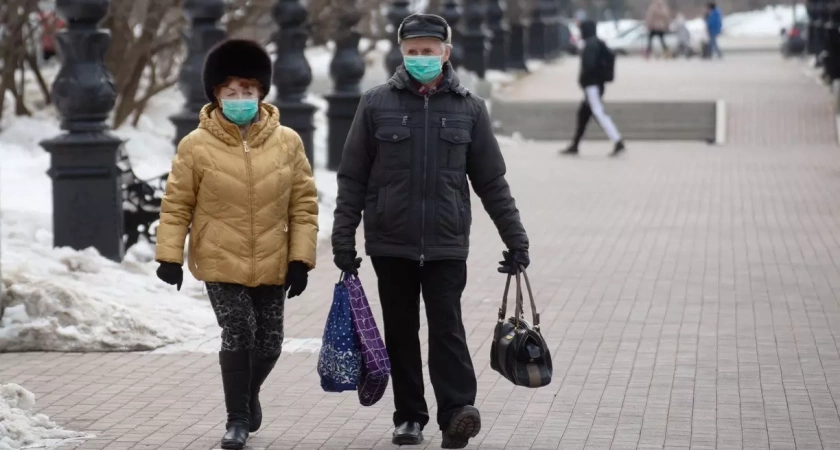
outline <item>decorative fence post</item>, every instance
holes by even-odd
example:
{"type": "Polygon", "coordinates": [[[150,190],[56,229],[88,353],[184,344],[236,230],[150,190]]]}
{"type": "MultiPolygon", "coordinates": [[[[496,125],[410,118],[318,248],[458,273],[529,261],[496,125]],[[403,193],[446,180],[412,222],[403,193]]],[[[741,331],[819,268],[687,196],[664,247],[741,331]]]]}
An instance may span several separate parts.
{"type": "Polygon", "coordinates": [[[465,56],[463,65],[468,70],[475,72],[479,78],[484,79],[486,74],[487,66],[487,35],[483,28],[485,9],[484,5],[479,0],[470,0],[466,2],[464,13],[465,28],[463,33],[464,49],[465,56]]]}
{"type": "Polygon", "coordinates": [[[305,24],[308,14],[298,0],[278,0],[272,11],[273,18],[279,24],[279,29],[273,37],[277,50],[277,54],[273,70],[273,83],[277,90],[275,105],[279,108],[282,123],[296,131],[302,139],[309,162],[314,168],[313,116],[316,106],[303,102],[306,91],[312,80],[311,68],[305,57],[304,52],[308,36],[305,24]]]}
{"type": "Polygon", "coordinates": [[[462,64],[464,56],[464,51],[461,32],[458,26],[462,16],[462,13],[457,0],[445,0],[442,6],[441,16],[446,20],[450,27],[452,32],[452,46],[450,58],[450,62],[453,68],[457,69],[462,64]]]}
{"type": "Polygon", "coordinates": [[[511,69],[527,71],[528,38],[529,10],[528,6],[529,0],[507,0],[507,8],[510,27],[509,54],[509,65],[511,69]]]}
{"type": "Polygon", "coordinates": [[[553,59],[558,57],[560,53],[559,19],[559,9],[555,0],[543,0],[545,11],[544,16],[546,19],[546,54],[549,59],[553,59]]]}
{"type": "Polygon", "coordinates": [[[806,3],[806,8],[808,17],[807,50],[808,54],[815,55],[818,53],[816,46],[815,32],[816,28],[815,23],[817,19],[817,4],[818,0],[808,0],[806,3]]]}
{"type": "Polygon", "coordinates": [[[492,33],[491,42],[491,46],[489,54],[488,67],[495,70],[505,71],[508,69],[509,47],[509,37],[510,31],[505,19],[505,7],[500,0],[487,0],[487,9],[486,9],[488,29],[492,33]]]}
{"type": "Polygon", "coordinates": [[[53,221],[54,247],[68,247],[79,250],[94,246],[102,256],[120,262],[124,256],[121,174],[116,162],[123,142],[110,133],[106,121],[115,104],[116,94],[113,80],[104,63],[104,56],[110,41],[110,34],[97,26],[108,12],[110,0],[66,0],[56,2],[58,13],[69,23],[66,29],[56,35],[62,59],[62,65],[52,87],[53,101],[61,117],[61,128],[67,132],[39,144],[51,155],[51,166],[47,174],[52,178],[53,196],[53,221]]]}
{"type": "Polygon", "coordinates": [[[531,0],[532,7],[532,20],[529,35],[529,56],[534,59],[548,60],[546,43],[547,31],[547,23],[545,15],[544,4],[543,0],[531,0]]]}
{"type": "Polygon", "coordinates": [[[399,44],[397,43],[398,39],[397,35],[399,27],[404,19],[410,15],[408,7],[410,3],[409,0],[393,0],[387,16],[393,28],[391,32],[391,48],[385,58],[385,65],[389,77],[394,74],[397,68],[403,61],[403,56],[399,44]]]}
{"type": "Polygon", "coordinates": [[[357,109],[361,96],[361,81],[365,72],[365,62],[358,49],[361,36],[356,27],[361,18],[361,14],[354,1],[345,0],[350,4],[344,7],[338,12],[339,22],[338,35],[335,40],[336,46],[335,54],[330,66],[330,74],[334,82],[334,92],[326,97],[329,104],[328,116],[329,122],[328,147],[328,157],[327,166],[329,170],[337,170],[340,164],[343,148],[357,109]]]}
{"type": "Polygon", "coordinates": [[[837,29],[840,27],[840,4],[834,2],[828,6],[828,19],[825,24],[825,48],[827,52],[827,71],[832,81],[837,80],[840,76],[840,48],[840,30],[837,29]]]}
{"type": "MultiPolygon", "coordinates": [[[[188,50],[187,57],[182,65],[179,77],[179,87],[186,100],[183,109],[178,113],[170,118],[176,127],[176,134],[174,141],[176,148],[181,139],[198,126],[200,110],[207,102],[202,82],[202,71],[205,58],[209,49],[226,37],[226,31],[218,26],[218,22],[224,14],[224,0],[185,0],[184,5],[185,15],[191,22],[191,29],[184,37],[188,50]]],[[[265,90],[271,87],[265,86],[265,90]]]]}

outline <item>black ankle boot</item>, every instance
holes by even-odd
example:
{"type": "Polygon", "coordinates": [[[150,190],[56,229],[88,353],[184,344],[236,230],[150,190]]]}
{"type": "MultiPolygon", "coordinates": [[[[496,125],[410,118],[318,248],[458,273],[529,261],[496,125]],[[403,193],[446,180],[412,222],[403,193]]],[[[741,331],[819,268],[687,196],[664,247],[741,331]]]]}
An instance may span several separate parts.
{"type": "Polygon", "coordinates": [[[258,357],[251,354],[250,403],[249,410],[250,408],[249,431],[254,432],[261,428],[262,416],[261,404],[258,396],[262,385],[274,367],[279,357],[280,356],[268,357],[258,357]]]}
{"type": "Polygon", "coordinates": [[[248,437],[250,414],[249,408],[250,396],[251,360],[249,351],[220,351],[219,355],[227,414],[226,432],[221,443],[222,449],[232,449],[236,450],[244,448],[248,437]]]}
{"type": "Polygon", "coordinates": [[[249,434],[247,424],[239,422],[234,422],[232,423],[228,423],[227,430],[221,441],[221,449],[241,450],[245,447],[249,434]]]}

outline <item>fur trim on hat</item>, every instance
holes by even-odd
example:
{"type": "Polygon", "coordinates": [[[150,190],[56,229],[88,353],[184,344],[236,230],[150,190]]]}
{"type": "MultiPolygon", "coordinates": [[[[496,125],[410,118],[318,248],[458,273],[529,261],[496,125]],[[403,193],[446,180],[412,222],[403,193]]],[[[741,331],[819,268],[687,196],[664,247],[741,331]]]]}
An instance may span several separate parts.
{"type": "Polygon", "coordinates": [[[215,88],[226,81],[228,77],[234,77],[250,79],[256,79],[261,85],[261,95],[260,100],[264,99],[271,87],[272,71],[272,63],[268,54],[260,44],[254,41],[242,39],[229,39],[219,43],[208,52],[203,68],[202,79],[206,96],[210,102],[217,102],[214,93],[215,88]]]}

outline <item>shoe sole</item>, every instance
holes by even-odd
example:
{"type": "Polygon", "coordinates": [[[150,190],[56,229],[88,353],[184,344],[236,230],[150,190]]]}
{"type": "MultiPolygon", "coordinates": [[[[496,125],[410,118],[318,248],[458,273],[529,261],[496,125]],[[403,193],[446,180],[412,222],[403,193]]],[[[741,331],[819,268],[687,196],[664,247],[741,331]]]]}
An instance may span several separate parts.
{"type": "Polygon", "coordinates": [[[223,441],[221,444],[221,448],[227,450],[241,450],[245,448],[245,444],[226,442],[223,441]]]}
{"type": "Polygon", "coordinates": [[[403,436],[394,436],[392,439],[392,444],[397,445],[417,445],[421,444],[423,440],[423,436],[421,434],[419,437],[403,436]]]}
{"type": "Polygon", "coordinates": [[[448,449],[460,449],[466,447],[470,439],[477,436],[481,428],[481,423],[479,411],[472,407],[466,407],[452,418],[451,422],[444,434],[443,442],[441,448],[448,449]]]}

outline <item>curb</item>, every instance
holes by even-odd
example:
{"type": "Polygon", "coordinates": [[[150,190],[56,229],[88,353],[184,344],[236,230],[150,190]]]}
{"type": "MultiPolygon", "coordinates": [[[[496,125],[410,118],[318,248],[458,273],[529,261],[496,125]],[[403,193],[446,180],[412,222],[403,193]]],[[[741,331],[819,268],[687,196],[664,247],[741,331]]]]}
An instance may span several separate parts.
{"type": "Polygon", "coordinates": [[[715,134],[714,145],[724,145],[726,141],[726,105],[725,100],[719,99],[716,102],[716,113],[715,134]]]}

